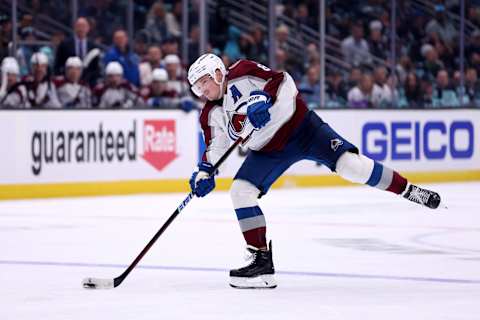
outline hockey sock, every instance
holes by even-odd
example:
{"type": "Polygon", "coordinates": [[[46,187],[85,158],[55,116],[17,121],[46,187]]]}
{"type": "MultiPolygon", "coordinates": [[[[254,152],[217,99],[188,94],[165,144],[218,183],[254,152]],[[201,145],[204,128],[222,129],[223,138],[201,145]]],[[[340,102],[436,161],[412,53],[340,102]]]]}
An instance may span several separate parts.
{"type": "Polygon", "coordinates": [[[363,155],[350,152],[345,152],[338,160],[336,166],[336,171],[339,175],[348,180],[353,182],[366,184],[379,189],[389,191],[400,195],[405,190],[408,183],[406,179],[397,172],[363,155]]]}
{"type": "Polygon", "coordinates": [[[371,186],[383,190],[389,191],[398,194],[400,194],[404,192],[408,183],[407,179],[402,176],[397,172],[375,161],[370,177],[366,183],[371,186]]]}
{"type": "Polygon", "coordinates": [[[266,247],[266,223],[265,218],[259,206],[255,206],[251,207],[235,209],[239,224],[244,237],[247,244],[257,248],[262,248],[266,247]]]}

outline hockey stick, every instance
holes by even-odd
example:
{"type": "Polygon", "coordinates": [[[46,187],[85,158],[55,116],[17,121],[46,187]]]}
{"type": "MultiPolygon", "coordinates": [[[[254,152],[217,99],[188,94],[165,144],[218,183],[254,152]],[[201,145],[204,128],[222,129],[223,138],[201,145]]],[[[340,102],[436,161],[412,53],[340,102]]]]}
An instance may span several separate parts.
{"type": "MultiPolygon", "coordinates": [[[[189,202],[193,197],[194,195],[191,191],[186,198],[182,202],[164,224],[157,232],[146,246],[135,259],[121,275],[113,279],[91,278],[87,278],[82,281],[82,286],[87,289],[109,289],[114,288],[120,285],[157,240],[189,202]]],[[[244,141],[247,141],[253,131],[245,138],[239,137],[222,156],[213,167],[213,172],[217,171],[220,166],[238,145],[244,141]]]]}

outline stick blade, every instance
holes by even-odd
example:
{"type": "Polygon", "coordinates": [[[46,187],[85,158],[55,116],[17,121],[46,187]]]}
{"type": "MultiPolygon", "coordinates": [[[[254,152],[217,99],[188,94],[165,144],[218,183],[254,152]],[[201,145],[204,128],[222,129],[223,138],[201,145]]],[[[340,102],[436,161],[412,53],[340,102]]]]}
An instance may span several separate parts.
{"type": "Polygon", "coordinates": [[[88,289],[110,289],[114,288],[114,280],[112,279],[89,278],[85,278],[82,282],[82,284],[83,288],[88,289]]]}

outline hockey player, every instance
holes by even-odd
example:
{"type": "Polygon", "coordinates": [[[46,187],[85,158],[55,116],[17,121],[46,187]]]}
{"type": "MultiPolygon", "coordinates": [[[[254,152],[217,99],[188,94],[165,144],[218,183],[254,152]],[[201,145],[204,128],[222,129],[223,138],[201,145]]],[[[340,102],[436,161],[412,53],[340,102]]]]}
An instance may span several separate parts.
{"type": "Polygon", "coordinates": [[[22,82],[21,90],[26,90],[29,108],[61,108],[61,105],[58,99],[56,89],[50,78],[49,73],[48,57],[43,52],[38,52],[33,54],[31,58],[32,74],[24,78],[22,82]]]}
{"type": "Polygon", "coordinates": [[[142,93],[149,107],[160,108],[169,108],[171,109],[176,108],[179,99],[176,91],[167,88],[168,75],[166,70],[159,68],[155,68],[152,73],[152,80],[150,85],[142,89],[142,93]]]}
{"type": "Polygon", "coordinates": [[[169,89],[167,85],[168,77],[167,71],[157,67],[152,73],[152,82],[149,86],[145,88],[143,95],[149,107],[173,109],[181,109],[186,112],[188,112],[198,107],[197,106],[196,102],[188,96],[181,98],[178,95],[177,91],[169,89]]]}
{"type": "Polygon", "coordinates": [[[251,151],[236,174],[231,189],[231,197],[238,220],[253,261],[245,267],[230,271],[230,285],[237,288],[276,288],[271,242],[267,245],[265,219],[256,199],[268,192],[271,185],[293,164],[303,159],[313,160],[319,162],[349,181],[365,184],[400,195],[409,200],[434,209],[439,206],[440,197],[437,193],[413,185],[397,172],[360,154],[357,148],[337,133],[326,123],[312,111],[308,111],[304,102],[299,95],[292,77],[286,72],[277,72],[253,61],[241,60],[232,65],[227,71],[220,58],[212,54],[203,54],[189,67],[188,78],[193,92],[198,96],[205,96],[207,100],[201,114],[200,119],[207,147],[197,171],[193,173],[190,183],[193,193],[202,198],[215,188],[213,166],[230,144],[240,136],[245,137],[251,130],[250,124],[256,129],[245,144],[251,151]]]}
{"type": "Polygon", "coordinates": [[[7,57],[2,61],[1,70],[0,100],[0,107],[9,108],[22,108],[26,107],[27,100],[26,99],[26,93],[25,88],[20,87],[19,77],[20,73],[18,63],[15,58],[11,57],[7,57]]]}
{"type": "Polygon", "coordinates": [[[105,71],[106,77],[106,81],[103,83],[98,85],[94,88],[94,92],[96,103],[93,104],[100,108],[130,108],[141,107],[144,105],[141,97],[137,93],[136,88],[123,78],[123,68],[120,63],[114,61],[107,64],[105,71]]]}
{"type": "Polygon", "coordinates": [[[59,77],[55,79],[55,83],[57,90],[58,97],[64,108],[91,108],[91,91],[87,84],[81,80],[83,66],[80,58],[75,56],[76,57],[70,57],[66,60],[65,67],[65,77],[59,77]]]}

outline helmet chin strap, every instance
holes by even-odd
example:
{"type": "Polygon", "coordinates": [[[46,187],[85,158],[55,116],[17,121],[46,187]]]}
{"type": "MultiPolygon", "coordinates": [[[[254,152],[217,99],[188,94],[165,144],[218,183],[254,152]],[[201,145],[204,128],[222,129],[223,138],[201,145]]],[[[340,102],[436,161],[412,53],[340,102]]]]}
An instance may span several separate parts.
{"type": "Polygon", "coordinates": [[[217,99],[221,99],[223,97],[224,93],[224,88],[223,88],[226,76],[222,74],[222,81],[220,83],[214,78],[215,83],[219,85],[220,86],[219,95],[217,98],[217,99]]]}

